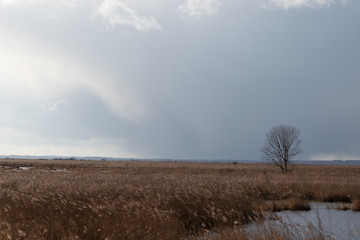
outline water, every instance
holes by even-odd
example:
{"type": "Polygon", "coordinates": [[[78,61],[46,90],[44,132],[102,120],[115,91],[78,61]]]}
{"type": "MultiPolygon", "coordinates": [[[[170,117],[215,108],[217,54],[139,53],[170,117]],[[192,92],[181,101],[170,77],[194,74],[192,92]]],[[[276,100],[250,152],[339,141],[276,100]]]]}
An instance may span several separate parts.
{"type": "Polygon", "coordinates": [[[294,224],[298,224],[305,227],[311,224],[316,228],[322,227],[326,232],[328,234],[333,237],[337,240],[360,240],[360,212],[354,212],[350,210],[345,211],[341,210],[335,210],[337,204],[323,203],[319,203],[311,202],[311,211],[284,211],[276,213],[277,216],[282,218],[284,222],[288,222],[294,224]]]}

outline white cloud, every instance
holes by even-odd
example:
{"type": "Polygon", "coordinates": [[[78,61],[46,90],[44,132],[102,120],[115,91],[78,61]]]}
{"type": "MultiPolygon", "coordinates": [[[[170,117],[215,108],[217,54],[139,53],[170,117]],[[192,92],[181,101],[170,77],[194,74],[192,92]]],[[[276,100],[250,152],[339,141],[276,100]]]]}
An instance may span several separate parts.
{"type": "Polygon", "coordinates": [[[32,4],[40,2],[42,0],[0,0],[0,5],[3,9],[4,8],[15,5],[20,4],[32,4]]]}
{"type": "MultiPolygon", "coordinates": [[[[262,0],[260,4],[261,7],[266,8],[281,8],[286,10],[294,8],[298,8],[307,7],[312,8],[321,7],[325,7],[329,6],[334,3],[335,0],[262,0]]],[[[341,0],[342,3],[345,0],[341,0]]]]}
{"type": "Polygon", "coordinates": [[[44,103],[41,107],[41,109],[51,111],[51,112],[56,111],[68,105],[68,103],[66,99],[60,99],[58,100],[57,100],[49,105],[45,104],[44,103]]]}
{"type": "Polygon", "coordinates": [[[56,16],[55,14],[50,14],[52,15],[48,15],[47,18],[49,20],[53,20],[57,17],[56,16]]]}
{"type": "Polygon", "coordinates": [[[115,81],[110,76],[99,69],[79,60],[59,49],[54,48],[25,36],[14,36],[7,32],[0,30],[0,53],[0,64],[1,68],[0,75],[0,94],[19,96],[27,98],[31,101],[42,103],[49,106],[48,109],[55,109],[60,106],[61,102],[56,103],[57,100],[62,99],[63,96],[77,89],[86,89],[100,98],[108,109],[119,118],[123,118],[135,120],[144,116],[145,112],[140,100],[138,96],[127,86],[126,82],[119,79],[115,81]]]}
{"type": "MultiPolygon", "coordinates": [[[[152,30],[160,30],[161,28],[160,24],[152,16],[148,17],[141,16],[133,9],[123,2],[119,0],[90,0],[86,1],[76,0],[0,0],[0,8],[17,7],[42,6],[48,7],[54,7],[54,10],[61,6],[69,7],[74,8],[79,7],[83,7],[88,10],[90,10],[89,17],[94,16],[99,16],[112,26],[120,25],[134,27],[136,30],[144,32],[152,30]]],[[[56,17],[56,13],[52,13],[47,15],[48,20],[52,20],[56,17]]]]}
{"type": "Polygon", "coordinates": [[[186,2],[177,8],[177,12],[183,17],[194,17],[196,18],[201,17],[205,15],[214,15],[218,11],[221,6],[221,4],[220,0],[186,0],[186,2]]]}
{"type": "Polygon", "coordinates": [[[71,7],[75,7],[83,3],[83,1],[79,0],[0,0],[0,7],[4,8],[12,6],[20,5],[24,6],[25,5],[33,5],[44,4],[55,3],[71,7]]]}
{"type": "Polygon", "coordinates": [[[148,18],[140,16],[131,8],[123,2],[116,0],[104,0],[96,10],[95,13],[96,16],[100,16],[107,22],[112,26],[120,25],[131,26],[135,28],[136,30],[145,32],[151,30],[160,30],[161,28],[160,24],[155,20],[152,16],[148,18]]]}

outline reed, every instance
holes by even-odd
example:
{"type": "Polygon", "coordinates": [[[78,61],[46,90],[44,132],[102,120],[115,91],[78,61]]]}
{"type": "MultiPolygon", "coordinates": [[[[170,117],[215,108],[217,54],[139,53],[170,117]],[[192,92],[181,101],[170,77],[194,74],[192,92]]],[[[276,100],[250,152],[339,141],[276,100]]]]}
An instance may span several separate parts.
{"type": "Polygon", "coordinates": [[[310,204],[307,200],[303,200],[299,198],[289,198],[291,199],[281,200],[271,200],[264,202],[262,207],[260,208],[264,211],[266,211],[277,212],[286,210],[297,211],[306,211],[311,210],[310,204]]]}
{"type": "Polygon", "coordinates": [[[340,210],[347,211],[345,210],[350,210],[351,208],[350,204],[347,204],[343,202],[339,202],[341,203],[338,203],[335,209],[340,210]]]}
{"type": "MultiPolygon", "coordinates": [[[[264,203],[273,202],[284,202],[287,210],[306,210],[307,200],[323,201],[336,194],[354,199],[360,199],[360,168],[345,166],[299,166],[288,174],[284,175],[270,165],[258,164],[195,163],[177,162],[124,162],[52,160],[0,160],[0,235],[0,239],[155,239],[184,239],[194,236],[198,237],[207,232],[222,231],[221,229],[234,229],[262,220],[264,215],[264,203]]],[[[244,231],[250,236],[255,233],[244,231]]],[[[358,204],[354,200],[353,207],[358,204]]]]}
{"type": "Polygon", "coordinates": [[[357,199],[353,201],[351,209],[354,211],[360,211],[360,200],[358,199],[357,199]]]}

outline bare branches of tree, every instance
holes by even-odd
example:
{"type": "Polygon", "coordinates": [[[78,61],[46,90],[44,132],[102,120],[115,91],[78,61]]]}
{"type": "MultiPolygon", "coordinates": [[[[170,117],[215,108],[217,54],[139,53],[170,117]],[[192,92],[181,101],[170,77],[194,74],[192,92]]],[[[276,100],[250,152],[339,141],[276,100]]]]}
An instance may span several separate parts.
{"type": "Polygon", "coordinates": [[[302,151],[301,146],[301,140],[299,140],[300,131],[296,128],[291,126],[285,125],[279,125],[281,126],[273,127],[266,136],[264,146],[260,149],[263,154],[263,159],[272,162],[277,166],[285,173],[288,171],[288,167],[289,163],[293,160],[295,156],[299,155],[302,151]]]}

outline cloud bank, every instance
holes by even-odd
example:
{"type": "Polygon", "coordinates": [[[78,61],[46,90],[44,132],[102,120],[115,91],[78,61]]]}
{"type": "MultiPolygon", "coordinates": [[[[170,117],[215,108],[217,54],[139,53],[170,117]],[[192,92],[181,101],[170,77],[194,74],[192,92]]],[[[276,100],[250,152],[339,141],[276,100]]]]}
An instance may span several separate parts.
{"type": "Polygon", "coordinates": [[[0,136],[0,153],[118,156],[137,156],[175,158],[228,159],[259,159],[264,136],[272,126],[284,123],[296,126],[301,130],[306,158],[359,158],[360,91],[358,62],[360,58],[357,29],[360,15],[355,1],[349,1],[347,6],[342,7],[343,0],[254,0],[236,1],[208,0],[149,1],[141,0],[0,0],[0,136]],[[258,6],[261,1],[265,7],[277,10],[272,12],[258,6]],[[136,34],[121,34],[126,31],[136,34]]]}

